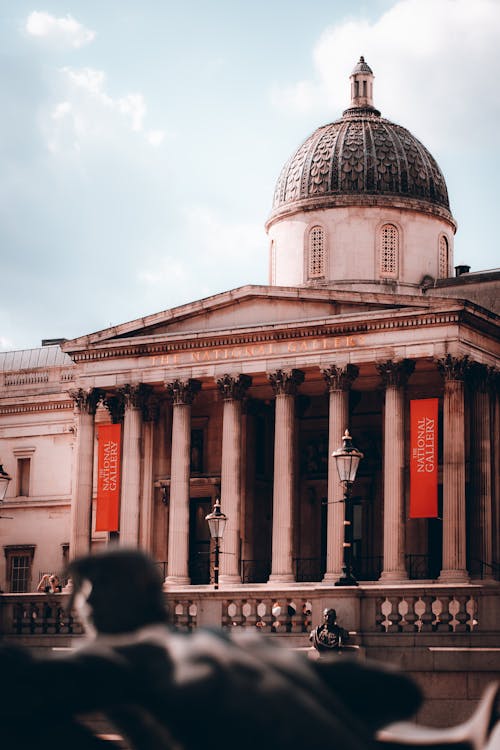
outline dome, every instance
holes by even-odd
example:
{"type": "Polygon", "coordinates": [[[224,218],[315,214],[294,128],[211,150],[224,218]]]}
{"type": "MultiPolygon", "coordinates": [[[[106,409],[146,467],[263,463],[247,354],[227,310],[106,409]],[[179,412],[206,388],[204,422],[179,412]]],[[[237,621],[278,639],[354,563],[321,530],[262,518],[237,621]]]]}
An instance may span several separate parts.
{"type": "Polygon", "coordinates": [[[454,223],[450,210],[446,184],[442,172],[433,157],[420,141],[405,128],[384,118],[373,105],[372,96],[373,73],[362,56],[351,74],[351,106],[344,111],[342,118],[318,128],[297,150],[283,168],[276,186],[272,211],[268,221],[268,227],[276,219],[301,211],[353,205],[358,206],[390,205],[413,209],[439,216],[454,223]]]}

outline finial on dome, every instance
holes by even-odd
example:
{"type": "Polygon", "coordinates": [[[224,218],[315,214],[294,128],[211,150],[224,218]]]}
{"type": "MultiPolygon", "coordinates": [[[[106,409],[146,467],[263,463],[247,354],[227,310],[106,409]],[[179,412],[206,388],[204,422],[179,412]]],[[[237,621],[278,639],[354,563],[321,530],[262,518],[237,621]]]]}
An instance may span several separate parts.
{"type": "Polygon", "coordinates": [[[350,76],[351,84],[351,108],[357,107],[368,108],[373,108],[373,82],[374,76],[370,67],[365,61],[364,56],[360,56],[359,61],[354,68],[350,76]]]}

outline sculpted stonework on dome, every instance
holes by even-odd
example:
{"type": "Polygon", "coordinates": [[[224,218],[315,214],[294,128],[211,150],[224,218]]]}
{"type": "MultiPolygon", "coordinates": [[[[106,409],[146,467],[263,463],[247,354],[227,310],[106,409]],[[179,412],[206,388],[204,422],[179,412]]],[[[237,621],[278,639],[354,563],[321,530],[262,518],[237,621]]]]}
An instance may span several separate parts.
{"type": "Polygon", "coordinates": [[[298,201],[317,196],[357,196],[382,195],[415,198],[440,206],[449,214],[449,200],[444,178],[435,160],[425,147],[407,129],[371,113],[358,116],[350,114],[335,122],[320,128],[305,141],[284,167],[277,183],[273,204],[273,214],[298,201]]]}
{"type": "MultiPolygon", "coordinates": [[[[342,118],[319,128],[303,143],[285,165],[277,182],[270,221],[299,208],[307,208],[309,204],[313,206],[362,205],[383,203],[390,198],[396,198],[400,201],[417,200],[424,203],[421,209],[452,220],[445,180],[438,165],[427,149],[405,128],[381,117],[379,112],[373,106],[370,95],[360,96],[357,88],[352,97],[351,107],[344,112],[342,118]]],[[[354,70],[373,79],[369,67],[363,60],[354,70]]]]}

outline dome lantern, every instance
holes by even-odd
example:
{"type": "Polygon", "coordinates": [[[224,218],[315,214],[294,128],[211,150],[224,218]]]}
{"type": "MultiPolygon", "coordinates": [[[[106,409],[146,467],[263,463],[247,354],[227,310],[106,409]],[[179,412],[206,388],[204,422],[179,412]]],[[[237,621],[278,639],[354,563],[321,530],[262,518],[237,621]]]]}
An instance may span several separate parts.
{"type": "Polygon", "coordinates": [[[351,108],[374,109],[373,100],[373,82],[374,76],[370,67],[365,61],[362,55],[350,76],[351,86],[351,108]]]}

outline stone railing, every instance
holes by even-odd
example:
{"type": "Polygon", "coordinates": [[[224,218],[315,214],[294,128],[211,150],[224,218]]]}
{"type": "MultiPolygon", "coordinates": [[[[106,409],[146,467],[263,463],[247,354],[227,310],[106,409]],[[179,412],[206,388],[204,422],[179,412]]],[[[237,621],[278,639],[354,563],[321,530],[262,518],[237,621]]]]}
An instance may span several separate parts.
{"type": "MultiPolygon", "coordinates": [[[[423,642],[426,633],[448,634],[456,636],[475,633],[494,633],[500,630],[500,599],[498,587],[421,585],[416,584],[403,587],[371,585],[345,589],[314,586],[295,586],[284,590],[272,589],[267,586],[242,586],[231,590],[194,587],[165,593],[172,624],[177,630],[190,631],[202,626],[256,628],[264,634],[307,634],[321,620],[324,607],[335,607],[341,624],[357,634],[359,639],[377,634],[381,637],[412,633],[423,642]]],[[[0,594],[0,637],[31,639],[35,636],[56,638],[81,635],[81,624],[66,611],[68,594],[49,595],[35,594],[0,594]]]]}

